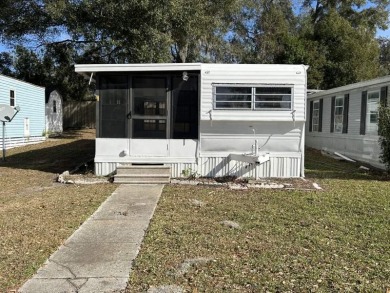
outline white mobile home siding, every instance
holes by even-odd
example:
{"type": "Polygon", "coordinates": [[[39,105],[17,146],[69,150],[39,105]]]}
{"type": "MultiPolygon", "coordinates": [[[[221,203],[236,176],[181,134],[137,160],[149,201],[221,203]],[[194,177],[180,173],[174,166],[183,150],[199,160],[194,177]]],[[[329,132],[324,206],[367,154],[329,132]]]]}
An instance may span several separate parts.
{"type": "MultiPolygon", "coordinates": [[[[390,76],[382,78],[350,85],[321,92],[313,94],[308,96],[307,106],[308,112],[308,120],[306,124],[306,145],[313,148],[320,150],[324,148],[331,152],[338,152],[359,161],[367,163],[379,168],[384,168],[384,166],[380,161],[379,157],[381,152],[378,141],[379,137],[377,134],[373,134],[365,133],[364,135],[360,134],[362,92],[367,91],[381,91],[382,87],[390,87],[390,76]],[[331,132],[331,101],[333,96],[343,96],[349,94],[348,128],[346,133],[339,133],[331,132]],[[310,101],[314,101],[323,99],[322,132],[309,131],[310,107],[310,101]]],[[[387,90],[387,105],[389,105],[389,90],[387,90]]]]}
{"type": "MultiPolygon", "coordinates": [[[[10,104],[10,90],[14,90],[15,96],[15,106],[19,106],[21,110],[10,123],[6,123],[5,143],[7,148],[11,147],[44,140],[45,124],[45,88],[2,75],[0,75],[0,104],[10,104]]],[[[0,136],[2,139],[2,130],[0,136]]],[[[0,144],[2,146],[2,141],[1,139],[0,144]]]]}
{"type": "Polygon", "coordinates": [[[257,111],[235,110],[213,110],[213,85],[220,84],[236,84],[259,85],[291,85],[293,88],[293,109],[296,110],[295,115],[295,121],[305,121],[306,68],[302,65],[273,65],[251,64],[202,64],[201,77],[201,120],[209,120],[211,115],[213,120],[244,121],[292,121],[291,111],[257,111]]]}

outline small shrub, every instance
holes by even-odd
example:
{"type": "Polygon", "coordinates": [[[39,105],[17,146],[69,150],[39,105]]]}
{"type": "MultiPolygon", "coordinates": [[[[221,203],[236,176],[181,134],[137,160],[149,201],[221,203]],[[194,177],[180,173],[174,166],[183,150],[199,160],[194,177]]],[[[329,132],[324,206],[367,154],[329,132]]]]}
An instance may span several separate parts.
{"type": "Polygon", "coordinates": [[[379,109],[378,130],[379,138],[379,143],[381,148],[381,152],[380,157],[382,163],[385,164],[387,172],[390,173],[390,107],[380,106],[379,109]]]}
{"type": "Polygon", "coordinates": [[[199,177],[199,175],[197,171],[190,169],[192,168],[188,168],[183,170],[182,169],[182,173],[183,177],[185,177],[190,180],[194,179],[198,177],[199,177]]]}

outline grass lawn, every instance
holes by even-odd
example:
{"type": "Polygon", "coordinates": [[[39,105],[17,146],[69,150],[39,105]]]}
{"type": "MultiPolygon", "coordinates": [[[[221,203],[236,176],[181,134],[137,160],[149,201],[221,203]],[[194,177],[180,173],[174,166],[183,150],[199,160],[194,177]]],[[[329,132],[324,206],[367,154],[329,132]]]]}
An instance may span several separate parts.
{"type": "Polygon", "coordinates": [[[111,193],[116,186],[109,184],[86,185],[82,186],[54,183],[55,174],[70,170],[94,157],[94,133],[90,131],[77,131],[55,139],[50,139],[43,143],[7,150],[6,162],[0,161],[0,292],[8,292],[19,287],[26,280],[31,277],[43,263],[80,225],[111,193]]]}
{"type": "Polygon", "coordinates": [[[307,151],[306,178],[323,186],[324,191],[274,190],[265,189],[235,191],[224,188],[189,186],[169,186],[165,188],[130,277],[128,292],[144,292],[153,286],[177,285],[187,292],[384,292],[390,288],[390,183],[379,173],[358,172],[359,165],[336,161],[322,156],[316,151],[307,151]],[[220,224],[227,219],[240,225],[239,229],[220,224]],[[202,201],[204,205],[194,204],[193,199],[202,201]]]}

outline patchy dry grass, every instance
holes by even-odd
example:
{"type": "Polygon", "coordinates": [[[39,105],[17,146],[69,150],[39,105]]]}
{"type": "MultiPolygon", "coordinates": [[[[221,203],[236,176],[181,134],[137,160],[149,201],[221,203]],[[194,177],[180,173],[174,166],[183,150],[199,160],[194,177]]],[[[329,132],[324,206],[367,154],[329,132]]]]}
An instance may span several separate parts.
{"type": "Polygon", "coordinates": [[[66,185],[54,183],[55,173],[73,169],[82,163],[94,157],[94,133],[90,131],[82,131],[67,134],[66,136],[55,139],[51,139],[43,143],[14,149],[7,151],[7,162],[0,162],[0,292],[6,292],[18,287],[36,271],[47,258],[90,215],[113,190],[115,186],[108,184],[90,185],[86,186],[66,185]]]}
{"type": "Polygon", "coordinates": [[[357,172],[359,166],[322,157],[314,151],[309,151],[307,161],[307,176],[324,187],[324,191],[249,190],[243,191],[234,191],[223,188],[211,188],[192,186],[166,186],[130,278],[129,292],[144,292],[152,286],[177,285],[189,292],[385,292],[390,285],[390,185],[380,173],[357,172]],[[241,226],[237,229],[230,228],[220,223],[226,220],[235,221],[241,226]],[[202,206],[193,204],[194,199],[206,203],[202,206]],[[200,262],[192,261],[200,258],[212,260],[200,262]],[[182,267],[187,264],[186,271],[182,274],[182,267]]]}

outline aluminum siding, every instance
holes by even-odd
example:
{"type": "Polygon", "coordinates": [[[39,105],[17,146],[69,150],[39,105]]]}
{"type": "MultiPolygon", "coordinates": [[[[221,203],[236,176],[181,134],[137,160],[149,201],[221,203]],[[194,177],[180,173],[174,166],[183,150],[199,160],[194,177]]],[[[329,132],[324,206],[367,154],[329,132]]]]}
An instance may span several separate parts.
{"type": "MultiPolygon", "coordinates": [[[[45,129],[45,88],[37,86],[12,78],[0,75],[0,104],[5,104],[9,105],[10,101],[9,100],[10,90],[15,90],[15,106],[20,106],[21,110],[10,123],[6,123],[6,138],[10,139],[15,138],[24,138],[24,119],[29,117],[30,127],[30,137],[43,137],[45,129]]],[[[2,132],[0,132],[0,137],[2,137],[2,132]]]]}

